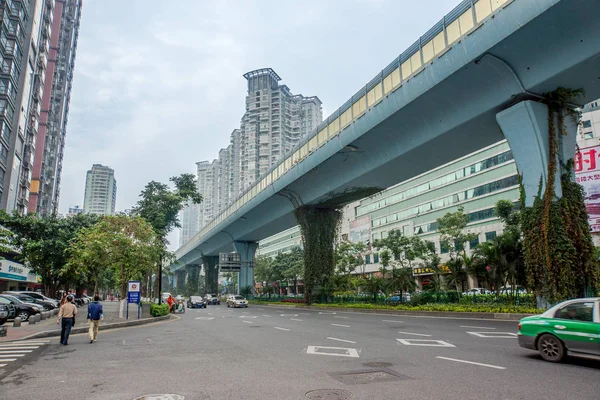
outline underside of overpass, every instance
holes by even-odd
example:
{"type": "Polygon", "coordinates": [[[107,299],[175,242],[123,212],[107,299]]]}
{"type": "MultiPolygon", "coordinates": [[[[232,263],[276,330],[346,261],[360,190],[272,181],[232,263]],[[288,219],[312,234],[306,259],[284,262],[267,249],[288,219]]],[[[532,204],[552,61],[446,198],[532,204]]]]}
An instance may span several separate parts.
{"type": "MultiPolygon", "coordinates": [[[[234,251],[233,242],[256,242],[297,224],[293,211],[300,205],[332,205],[341,206],[379,191],[502,140],[504,136],[497,119],[500,113],[526,100],[539,101],[544,94],[560,87],[584,89],[586,95],[579,99],[582,104],[600,97],[600,47],[594,39],[600,36],[600,3],[593,0],[531,1],[515,0],[449,49],[356,120],[339,134],[293,168],[198,241],[193,250],[178,255],[179,266],[196,262],[203,256],[234,251]]],[[[521,140],[519,131],[513,131],[507,138],[511,147],[529,145],[534,142],[521,140]]],[[[542,147],[513,153],[519,166],[531,152],[544,152],[542,147]]],[[[531,130],[524,129],[521,135],[531,135],[531,130]]],[[[542,170],[533,172],[539,180],[542,170]]]]}

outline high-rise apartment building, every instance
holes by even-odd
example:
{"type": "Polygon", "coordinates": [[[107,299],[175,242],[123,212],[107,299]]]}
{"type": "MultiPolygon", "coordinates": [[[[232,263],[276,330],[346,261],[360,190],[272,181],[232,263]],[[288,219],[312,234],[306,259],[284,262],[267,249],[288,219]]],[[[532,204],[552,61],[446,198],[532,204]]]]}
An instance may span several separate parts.
{"type": "Polygon", "coordinates": [[[181,218],[181,226],[179,240],[179,246],[181,246],[191,239],[199,230],[198,227],[199,220],[198,215],[198,205],[188,200],[188,204],[183,208],[181,218]]]}
{"type": "Polygon", "coordinates": [[[87,213],[103,215],[111,215],[115,213],[117,187],[113,169],[109,167],[98,164],[93,164],[92,169],[87,172],[84,200],[84,212],[87,213]]]}
{"type": "Polygon", "coordinates": [[[241,120],[241,127],[232,131],[229,145],[219,151],[218,158],[211,162],[205,161],[197,163],[198,182],[197,187],[199,192],[203,197],[203,202],[196,207],[196,212],[187,205],[182,214],[182,230],[180,234],[180,244],[185,243],[184,238],[188,240],[236,199],[238,195],[251,185],[286,153],[293,149],[301,140],[312,132],[323,119],[321,101],[316,97],[305,97],[301,95],[293,95],[287,86],[278,84],[281,79],[270,67],[249,72],[244,75],[248,83],[248,93],[246,97],[246,110],[241,120]],[[183,232],[184,227],[195,227],[195,232],[188,239],[188,234],[183,232]],[[197,224],[189,220],[197,217],[197,224]]]}
{"type": "Polygon", "coordinates": [[[69,208],[67,216],[74,216],[83,213],[84,209],[77,205],[73,207],[71,207],[69,208]]]}
{"type": "Polygon", "coordinates": [[[293,95],[287,86],[278,84],[281,79],[270,67],[245,73],[243,77],[247,79],[248,91],[246,98],[246,111],[242,119],[241,126],[240,158],[241,164],[241,190],[245,189],[251,185],[286,153],[292,149],[300,140],[311,132],[322,120],[321,101],[316,97],[305,97],[301,95],[293,95]]]}
{"type": "Polygon", "coordinates": [[[54,0],[7,0],[0,2],[0,65],[0,208],[9,212],[16,210],[22,213],[27,210],[32,175],[31,171],[35,146],[35,139],[39,127],[43,122],[40,118],[42,97],[45,89],[45,73],[54,5],[54,0]]]}
{"type": "Polygon", "coordinates": [[[60,193],[60,186],[66,131],[77,47],[82,6],[82,0],[63,0],[57,1],[53,13],[53,19],[48,57],[48,66],[45,72],[45,79],[44,96],[42,100],[40,129],[37,133],[35,156],[33,168],[32,182],[28,208],[30,212],[37,212],[43,214],[57,213],[60,193]]]}

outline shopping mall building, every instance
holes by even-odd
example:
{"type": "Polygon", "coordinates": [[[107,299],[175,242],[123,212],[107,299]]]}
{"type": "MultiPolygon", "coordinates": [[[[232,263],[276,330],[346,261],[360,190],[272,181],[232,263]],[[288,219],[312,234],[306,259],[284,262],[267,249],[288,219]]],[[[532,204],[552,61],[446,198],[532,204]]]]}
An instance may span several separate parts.
{"type": "Polygon", "coordinates": [[[42,288],[41,279],[37,274],[31,272],[30,269],[25,266],[21,263],[14,260],[10,254],[4,254],[5,258],[0,260],[0,292],[18,290],[27,290],[34,291],[42,288]]]}

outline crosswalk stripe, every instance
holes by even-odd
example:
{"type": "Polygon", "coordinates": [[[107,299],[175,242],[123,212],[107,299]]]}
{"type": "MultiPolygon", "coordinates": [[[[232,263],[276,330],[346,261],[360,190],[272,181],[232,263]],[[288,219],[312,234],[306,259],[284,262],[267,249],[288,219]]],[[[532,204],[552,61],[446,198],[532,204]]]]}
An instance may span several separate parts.
{"type": "Polygon", "coordinates": [[[6,364],[0,364],[0,367],[2,367],[6,366],[6,364]]]}
{"type": "Polygon", "coordinates": [[[17,359],[15,358],[9,358],[7,359],[0,359],[0,362],[9,362],[14,361],[17,359]]]}
{"type": "Polygon", "coordinates": [[[0,354],[0,357],[23,357],[27,354],[0,354]]]}
{"type": "Polygon", "coordinates": [[[6,353],[16,353],[14,352],[23,353],[30,353],[33,351],[31,350],[0,350],[0,355],[2,355],[6,353]]]}
{"type": "Polygon", "coordinates": [[[31,347],[33,346],[21,347],[6,347],[0,346],[0,350],[33,350],[39,348],[39,346],[31,347]]]}

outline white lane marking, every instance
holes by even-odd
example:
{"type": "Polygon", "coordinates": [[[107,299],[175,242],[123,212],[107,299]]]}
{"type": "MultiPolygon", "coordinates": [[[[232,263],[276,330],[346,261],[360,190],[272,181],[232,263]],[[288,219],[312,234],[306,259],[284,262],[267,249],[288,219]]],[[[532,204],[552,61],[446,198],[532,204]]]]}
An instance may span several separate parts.
{"type": "Polygon", "coordinates": [[[517,334],[510,332],[465,332],[473,336],[474,336],[482,338],[500,338],[509,339],[516,338],[517,334]]]}
{"type": "Polygon", "coordinates": [[[249,314],[249,312],[241,312],[244,314],[249,314]]]}
{"type": "Polygon", "coordinates": [[[404,323],[404,321],[396,320],[382,320],[382,322],[400,323],[404,323]]]}
{"type": "Polygon", "coordinates": [[[406,335],[422,336],[425,337],[430,337],[433,336],[428,334],[412,333],[408,332],[398,331],[398,333],[406,335]]]}
{"type": "Polygon", "coordinates": [[[244,323],[248,323],[252,324],[254,322],[250,321],[243,320],[244,323]]]}
{"type": "Polygon", "coordinates": [[[16,360],[16,358],[8,358],[6,359],[2,358],[1,360],[0,358],[0,362],[11,362],[16,360]]]}
{"type": "Polygon", "coordinates": [[[41,346],[46,344],[49,342],[45,342],[37,341],[36,342],[30,341],[26,342],[20,341],[18,342],[14,342],[2,344],[2,346],[9,346],[28,345],[36,345],[41,346]]]}
{"type": "Polygon", "coordinates": [[[344,327],[348,328],[350,327],[349,325],[335,324],[332,323],[331,326],[344,327]]]}
{"type": "Polygon", "coordinates": [[[497,328],[484,327],[476,326],[465,326],[462,325],[458,327],[465,328],[481,329],[485,329],[494,330],[497,328]]]}
{"type": "Polygon", "coordinates": [[[337,313],[335,312],[320,312],[317,314],[322,315],[334,315],[337,313]]]}
{"type": "Polygon", "coordinates": [[[243,315],[238,317],[241,318],[247,318],[256,319],[257,317],[258,316],[243,315]]]}
{"type": "Polygon", "coordinates": [[[290,329],[286,328],[278,327],[274,327],[274,329],[276,329],[286,331],[290,331],[290,329]]]}
{"type": "Polygon", "coordinates": [[[264,317],[272,317],[269,315],[261,315],[264,317]]]}
{"type": "Polygon", "coordinates": [[[6,347],[2,346],[1,345],[0,350],[31,350],[39,348],[39,346],[31,347],[6,347]]]}
{"type": "Polygon", "coordinates": [[[279,315],[282,317],[289,316],[296,317],[299,315],[297,314],[283,314],[279,315]]]}
{"type": "Polygon", "coordinates": [[[481,366],[490,368],[503,370],[506,369],[505,367],[475,362],[457,359],[444,357],[438,356],[436,356],[436,358],[450,361],[454,361],[456,362],[469,364],[481,366]]]}
{"type": "Polygon", "coordinates": [[[0,364],[0,367],[2,367],[6,366],[6,364],[0,364]]]}
{"type": "Polygon", "coordinates": [[[16,353],[14,352],[23,353],[30,353],[33,351],[31,350],[0,350],[0,355],[7,353],[16,353]]]}
{"type": "Polygon", "coordinates": [[[417,346],[440,347],[455,347],[455,346],[447,342],[439,340],[421,339],[396,339],[399,343],[410,346],[417,346]]]}
{"type": "Polygon", "coordinates": [[[197,317],[194,319],[199,320],[212,320],[215,318],[213,317],[197,317]]]}
{"type": "Polygon", "coordinates": [[[307,350],[307,354],[326,355],[332,356],[349,357],[358,358],[359,356],[358,351],[354,348],[329,347],[325,346],[308,346],[307,350]],[[323,350],[329,350],[334,352],[321,351],[323,350]]]}
{"type": "Polygon", "coordinates": [[[327,337],[327,339],[348,343],[356,344],[358,342],[348,340],[340,339],[331,337],[327,337]]]}
{"type": "Polygon", "coordinates": [[[347,319],[350,317],[344,316],[334,316],[334,318],[347,319]]]}
{"type": "Polygon", "coordinates": [[[302,319],[292,318],[290,318],[290,320],[297,321],[304,321],[302,319]]]}
{"type": "Polygon", "coordinates": [[[209,313],[207,314],[212,316],[214,314],[211,313],[209,313]]]}

